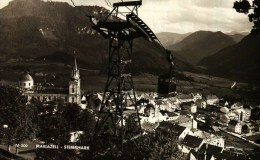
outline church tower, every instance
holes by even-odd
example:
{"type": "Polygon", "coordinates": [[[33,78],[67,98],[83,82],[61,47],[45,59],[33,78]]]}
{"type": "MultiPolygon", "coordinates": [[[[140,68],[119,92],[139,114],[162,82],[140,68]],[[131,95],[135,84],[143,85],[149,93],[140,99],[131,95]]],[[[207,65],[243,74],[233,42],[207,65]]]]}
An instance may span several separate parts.
{"type": "Polygon", "coordinates": [[[72,103],[81,104],[81,95],[80,80],[80,76],[79,71],[77,65],[76,57],[75,55],[74,64],[74,65],[72,69],[71,76],[69,83],[69,103],[72,103]]]}

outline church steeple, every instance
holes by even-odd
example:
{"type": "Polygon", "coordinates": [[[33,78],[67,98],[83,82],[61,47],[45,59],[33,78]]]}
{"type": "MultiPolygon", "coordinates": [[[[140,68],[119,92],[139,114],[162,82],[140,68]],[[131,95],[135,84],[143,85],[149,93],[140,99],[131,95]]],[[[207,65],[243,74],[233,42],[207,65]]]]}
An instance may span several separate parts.
{"type": "Polygon", "coordinates": [[[69,102],[71,103],[75,103],[80,104],[81,102],[81,98],[80,77],[79,70],[77,66],[77,61],[75,52],[73,53],[75,54],[74,61],[74,65],[72,66],[71,79],[69,83],[69,102]]]}
{"type": "Polygon", "coordinates": [[[80,77],[79,72],[77,65],[76,55],[75,53],[74,62],[74,66],[72,67],[71,80],[79,80],[80,77]]]}

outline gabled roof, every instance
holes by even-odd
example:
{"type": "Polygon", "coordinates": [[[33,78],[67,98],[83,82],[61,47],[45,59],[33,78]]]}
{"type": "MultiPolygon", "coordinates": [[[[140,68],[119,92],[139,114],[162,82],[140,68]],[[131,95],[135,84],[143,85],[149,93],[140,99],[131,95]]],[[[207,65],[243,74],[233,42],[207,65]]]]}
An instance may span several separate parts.
{"type": "Polygon", "coordinates": [[[166,114],[170,117],[174,117],[179,116],[175,113],[173,112],[169,112],[166,114]]]}
{"type": "Polygon", "coordinates": [[[231,121],[227,124],[230,125],[236,126],[239,122],[235,120],[229,120],[231,121]]]}
{"type": "Polygon", "coordinates": [[[205,159],[205,154],[206,152],[206,160],[211,160],[212,156],[213,158],[214,156],[215,160],[221,160],[225,159],[226,160],[246,160],[249,158],[242,154],[237,154],[233,152],[229,152],[219,147],[211,145],[208,144],[208,148],[207,149],[205,153],[206,146],[206,144],[203,144],[199,151],[197,153],[195,150],[191,150],[191,153],[198,159],[205,159]]]}
{"type": "Polygon", "coordinates": [[[206,99],[217,99],[219,98],[215,95],[208,95],[207,94],[206,99]]]}
{"type": "Polygon", "coordinates": [[[235,104],[231,105],[231,108],[242,108],[243,106],[244,105],[240,102],[236,102],[238,103],[233,103],[235,104]]]}
{"type": "Polygon", "coordinates": [[[190,102],[184,102],[180,105],[183,106],[193,106],[191,105],[196,104],[192,101],[190,102]]]}
{"type": "Polygon", "coordinates": [[[166,121],[162,122],[161,122],[158,127],[159,128],[164,129],[168,129],[172,132],[176,134],[178,136],[180,136],[186,128],[186,127],[181,126],[174,124],[170,122],[164,122],[166,121]]]}
{"type": "Polygon", "coordinates": [[[194,96],[202,96],[202,94],[200,93],[191,93],[193,97],[194,96]]]}
{"type": "Polygon", "coordinates": [[[180,95],[175,96],[179,99],[193,99],[193,96],[190,94],[187,95],[183,94],[181,95],[180,95]]]}
{"type": "Polygon", "coordinates": [[[196,148],[200,146],[203,142],[203,139],[190,135],[186,135],[182,143],[182,144],[191,148],[196,148]]]}
{"type": "Polygon", "coordinates": [[[206,144],[204,143],[200,149],[199,152],[201,153],[205,153],[205,150],[207,154],[213,155],[222,153],[223,149],[223,148],[216,146],[208,144],[206,144]]]}
{"type": "Polygon", "coordinates": [[[246,109],[251,109],[253,108],[249,105],[244,105],[243,108],[246,109]]]}

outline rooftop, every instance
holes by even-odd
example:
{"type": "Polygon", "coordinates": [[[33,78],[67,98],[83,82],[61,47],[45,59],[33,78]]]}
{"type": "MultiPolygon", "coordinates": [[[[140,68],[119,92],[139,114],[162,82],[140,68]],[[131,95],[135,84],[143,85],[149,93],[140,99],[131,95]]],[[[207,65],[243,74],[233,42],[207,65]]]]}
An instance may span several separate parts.
{"type": "Polygon", "coordinates": [[[196,148],[200,146],[203,142],[203,139],[190,135],[186,135],[182,143],[183,144],[191,148],[196,148]]]}
{"type": "Polygon", "coordinates": [[[234,126],[238,124],[239,122],[235,120],[229,120],[231,121],[227,124],[229,125],[233,125],[234,126]]]}
{"type": "Polygon", "coordinates": [[[63,87],[47,86],[33,86],[32,90],[30,90],[34,92],[32,93],[43,94],[68,94],[69,92],[69,88],[67,87],[63,87]]]}
{"type": "Polygon", "coordinates": [[[19,80],[22,81],[33,81],[33,79],[29,73],[27,72],[26,72],[22,75],[21,76],[19,80]]]}
{"type": "Polygon", "coordinates": [[[186,128],[182,126],[177,125],[170,122],[164,122],[166,121],[162,122],[161,122],[158,127],[159,128],[164,129],[168,129],[172,132],[178,135],[178,136],[181,135],[186,128]]]}

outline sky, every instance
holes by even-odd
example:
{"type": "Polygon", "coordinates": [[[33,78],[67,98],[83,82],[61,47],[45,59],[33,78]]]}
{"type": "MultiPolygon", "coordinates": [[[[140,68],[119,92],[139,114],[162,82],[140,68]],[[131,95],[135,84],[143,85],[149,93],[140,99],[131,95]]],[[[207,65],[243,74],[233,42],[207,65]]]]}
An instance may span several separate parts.
{"type": "MultiPolygon", "coordinates": [[[[162,32],[185,33],[192,32],[200,30],[215,31],[230,32],[234,31],[237,32],[249,32],[253,24],[248,21],[248,17],[244,14],[238,13],[232,8],[235,0],[143,0],[143,5],[139,9],[139,16],[155,33],[162,32]]],[[[110,9],[112,8],[107,5],[106,1],[113,3],[121,1],[122,0],[73,0],[76,6],[83,5],[97,5],[105,7],[110,9]]],[[[12,0],[0,0],[0,8],[2,8],[8,4],[12,0]]],[[[51,0],[54,1],[58,1],[67,2],[72,5],[71,0],[51,0]]],[[[52,1],[50,0],[44,0],[47,1],[52,1]]]]}

